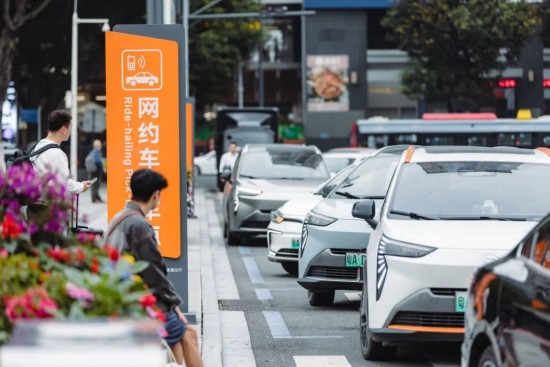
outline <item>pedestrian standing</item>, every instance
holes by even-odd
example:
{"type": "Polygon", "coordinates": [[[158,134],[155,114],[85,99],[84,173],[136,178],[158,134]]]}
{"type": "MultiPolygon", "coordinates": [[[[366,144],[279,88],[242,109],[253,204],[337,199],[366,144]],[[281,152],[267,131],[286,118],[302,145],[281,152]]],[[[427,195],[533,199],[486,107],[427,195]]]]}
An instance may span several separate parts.
{"type": "Polygon", "coordinates": [[[134,172],[130,181],[130,187],[132,194],[131,201],[127,202],[125,208],[115,215],[108,228],[105,241],[119,250],[131,253],[139,261],[145,261],[149,263],[148,267],[140,274],[157,299],[157,307],[165,313],[167,319],[165,327],[168,334],[165,338],[176,358],[177,363],[181,365],[185,359],[186,367],[202,367],[203,363],[198,346],[197,332],[191,327],[187,325],[187,319],[179,307],[182,301],[176,292],[173,285],[167,275],[167,268],[158,249],[158,243],[153,228],[144,216],[158,206],[160,199],[161,191],[168,186],[166,179],[160,174],[149,169],[142,169],[134,172]]]}
{"type": "Polygon", "coordinates": [[[85,165],[88,176],[90,180],[96,178],[97,178],[97,182],[91,187],[91,198],[93,203],[99,202],[102,203],[105,201],[99,196],[99,191],[103,176],[105,172],[105,168],[103,163],[102,148],[102,144],[101,140],[97,139],[93,143],[93,148],[88,154],[85,159],[85,165]]]}
{"type": "Polygon", "coordinates": [[[233,141],[229,143],[228,152],[224,153],[220,159],[219,170],[220,173],[224,171],[225,170],[233,170],[235,164],[238,156],[237,149],[237,143],[233,141]]]}

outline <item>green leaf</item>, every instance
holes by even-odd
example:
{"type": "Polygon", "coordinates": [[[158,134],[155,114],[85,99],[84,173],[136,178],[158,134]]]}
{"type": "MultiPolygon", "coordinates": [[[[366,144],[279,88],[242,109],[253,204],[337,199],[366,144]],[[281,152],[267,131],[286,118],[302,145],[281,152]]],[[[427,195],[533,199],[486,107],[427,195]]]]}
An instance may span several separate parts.
{"type": "Polygon", "coordinates": [[[138,274],[145,270],[149,265],[149,263],[145,261],[136,261],[135,263],[131,264],[131,269],[134,274],[138,274]]]}

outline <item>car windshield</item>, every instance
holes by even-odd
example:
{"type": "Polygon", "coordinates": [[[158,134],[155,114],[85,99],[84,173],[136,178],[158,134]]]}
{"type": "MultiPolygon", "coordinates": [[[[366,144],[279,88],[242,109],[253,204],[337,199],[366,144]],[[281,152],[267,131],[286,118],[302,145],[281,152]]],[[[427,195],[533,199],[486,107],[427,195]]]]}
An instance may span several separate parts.
{"type": "Polygon", "coordinates": [[[329,197],[337,199],[346,198],[352,199],[363,198],[383,198],[385,197],[394,172],[400,157],[399,155],[392,155],[390,156],[383,156],[371,157],[366,159],[354,169],[352,173],[333,191],[329,197]]]}
{"type": "Polygon", "coordinates": [[[285,149],[279,148],[267,148],[264,150],[250,151],[243,155],[240,165],[240,170],[239,175],[243,177],[269,179],[294,179],[298,180],[309,179],[328,179],[330,175],[325,165],[321,155],[316,153],[312,150],[285,149]]]}
{"type": "Polygon", "coordinates": [[[424,162],[404,164],[396,182],[395,193],[389,207],[389,217],[399,219],[422,218],[454,220],[539,220],[548,213],[550,206],[550,195],[545,194],[550,186],[550,165],[515,162],[459,162],[424,162]]]}
{"type": "Polygon", "coordinates": [[[347,166],[354,162],[355,158],[346,157],[344,156],[340,157],[332,156],[324,156],[324,159],[327,166],[330,172],[334,172],[334,173],[338,172],[347,166]]]}
{"type": "Polygon", "coordinates": [[[331,191],[343,181],[349,174],[353,170],[354,166],[351,164],[338,172],[338,173],[328,180],[322,183],[313,193],[315,195],[322,195],[331,191]]]}

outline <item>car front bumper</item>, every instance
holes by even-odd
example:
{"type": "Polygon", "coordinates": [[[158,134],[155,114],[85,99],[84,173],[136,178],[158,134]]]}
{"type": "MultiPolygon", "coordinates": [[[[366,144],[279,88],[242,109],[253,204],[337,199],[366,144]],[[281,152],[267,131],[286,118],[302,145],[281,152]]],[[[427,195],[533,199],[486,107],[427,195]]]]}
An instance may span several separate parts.
{"type": "Polygon", "coordinates": [[[290,220],[286,219],[282,222],[278,223],[271,221],[267,230],[268,254],[268,260],[275,262],[298,262],[298,251],[300,243],[300,239],[302,226],[302,222],[298,220],[290,220]]]}

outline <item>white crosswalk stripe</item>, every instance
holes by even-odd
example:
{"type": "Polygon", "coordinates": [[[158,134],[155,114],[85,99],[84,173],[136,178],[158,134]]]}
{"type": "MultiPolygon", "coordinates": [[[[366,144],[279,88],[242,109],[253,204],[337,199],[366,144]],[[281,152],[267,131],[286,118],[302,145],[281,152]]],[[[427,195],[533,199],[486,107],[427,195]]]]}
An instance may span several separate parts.
{"type": "Polygon", "coordinates": [[[297,367],[352,367],[345,356],[340,355],[338,356],[293,356],[295,362],[297,367]]]}

